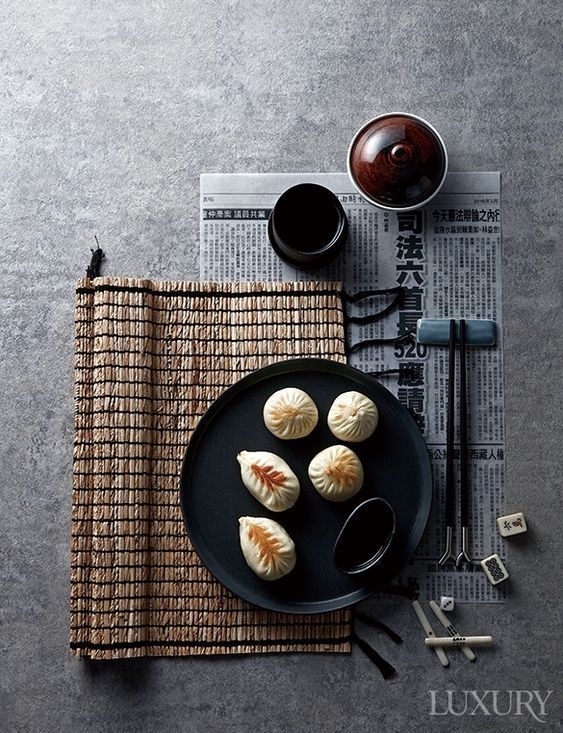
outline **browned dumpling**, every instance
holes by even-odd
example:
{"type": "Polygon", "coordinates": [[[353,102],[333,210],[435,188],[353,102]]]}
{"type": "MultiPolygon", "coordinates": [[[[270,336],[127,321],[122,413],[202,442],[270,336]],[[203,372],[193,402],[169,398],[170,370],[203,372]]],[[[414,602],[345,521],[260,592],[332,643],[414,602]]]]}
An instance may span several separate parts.
{"type": "Polygon", "coordinates": [[[348,447],[341,445],[335,445],[325,449],[316,455],[310,463],[308,472],[312,483],[321,496],[330,501],[339,502],[347,500],[356,494],[362,487],[364,476],[363,467],[357,455],[348,447]]]}
{"type": "Polygon", "coordinates": [[[356,391],[350,391],[341,394],[335,399],[329,411],[327,419],[328,427],[336,438],[348,442],[360,442],[370,437],[377,427],[379,416],[377,407],[373,401],[365,395],[356,391]]]}
{"type": "Polygon", "coordinates": [[[291,572],[296,564],[295,544],[284,528],[274,520],[262,517],[247,517],[239,517],[239,532],[241,549],[248,565],[260,578],[269,581],[277,580],[291,572]]]}
{"type": "Polygon", "coordinates": [[[318,424],[318,410],[312,398],[303,390],[293,387],[287,387],[276,392],[266,401],[263,411],[264,422],[269,431],[279,438],[289,440],[302,438],[310,434],[318,424]]]}
{"type": "Polygon", "coordinates": [[[300,493],[300,486],[298,478],[287,463],[280,457],[273,453],[262,451],[242,451],[236,456],[240,465],[242,481],[251,494],[262,504],[272,511],[277,512],[285,511],[294,505],[300,493]]]}

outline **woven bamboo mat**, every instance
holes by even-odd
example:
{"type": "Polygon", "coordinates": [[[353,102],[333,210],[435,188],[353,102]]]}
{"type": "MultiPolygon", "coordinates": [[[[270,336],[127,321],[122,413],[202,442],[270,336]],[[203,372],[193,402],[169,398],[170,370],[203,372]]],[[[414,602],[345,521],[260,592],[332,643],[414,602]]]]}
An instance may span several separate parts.
{"type": "Polygon", "coordinates": [[[127,657],[272,652],[349,652],[350,611],[313,616],[292,616],[263,611],[238,599],[210,576],[191,547],[184,528],[179,501],[178,481],[182,456],[196,422],[223,390],[246,374],[273,361],[302,356],[316,356],[345,361],[345,344],[340,285],[336,283],[215,284],[104,278],[79,280],[76,295],[75,430],[73,485],[70,646],[73,654],[100,659],[127,657]]]}

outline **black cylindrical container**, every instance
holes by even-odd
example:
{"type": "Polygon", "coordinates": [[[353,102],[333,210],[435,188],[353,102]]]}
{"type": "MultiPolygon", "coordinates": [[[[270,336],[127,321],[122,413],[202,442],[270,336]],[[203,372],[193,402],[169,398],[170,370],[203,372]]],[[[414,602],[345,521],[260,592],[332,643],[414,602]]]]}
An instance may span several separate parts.
{"type": "Polygon", "coordinates": [[[311,183],[303,183],[289,188],[280,196],[270,214],[268,225],[269,239],[275,251],[283,260],[297,268],[307,269],[323,265],[335,259],[341,252],[348,236],[348,221],[343,208],[335,194],[325,187],[311,183]]]}

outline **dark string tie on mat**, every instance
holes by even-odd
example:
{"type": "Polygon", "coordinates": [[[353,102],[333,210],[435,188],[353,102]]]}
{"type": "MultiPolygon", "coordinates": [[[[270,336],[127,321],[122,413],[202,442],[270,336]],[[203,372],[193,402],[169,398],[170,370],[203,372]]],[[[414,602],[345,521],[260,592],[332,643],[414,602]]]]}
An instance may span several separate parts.
{"type": "Polygon", "coordinates": [[[391,640],[398,644],[402,644],[402,638],[395,632],[383,623],[362,612],[355,611],[354,618],[354,624],[351,635],[351,638],[366,655],[377,667],[385,680],[393,677],[396,673],[396,669],[388,662],[362,637],[358,635],[355,622],[359,621],[364,624],[378,629],[388,635],[391,640]]]}
{"type": "Polygon", "coordinates": [[[393,296],[387,306],[377,313],[366,316],[348,316],[347,322],[362,325],[372,323],[380,320],[399,306],[400,306],[404,299],[404,289],[401,285],[396,287],[384,289],[375,289],[363,291],[353,294],[345,294],[344,298],[347,303],[354,304],[366,299],[373,297],[380,297],[386,295],[391,295],[393,296]]]}
{"type": "MultiPolygon", "coordinates": [[[[348,338],[348,324],[363,326],[378,322],[403,304],[405,289],[401,286],[391,288],[375,289],[362,291],[352,294],[342,291],[342,299],[344,323],[346,338],[346,352],[348,356],[370,346],[393,345],[414,340],[414,331],[402,335],[393,337],[364,339],[354,344],[350,344],[348,338]],[[353,305],[371,298],[377,298],[388,295],[392,297],[387,305],[375,313],[363,316],[356,316],[348,314],[347,304],[353,305]]],[[[101,272],[102,262],[105,258],[105,253],[99,244],[97,236],[93,235],[97,245],[96,249],[91,249],[92,256],[91,261],[86,270],[87,277],[93,279],[100,276],[101,272]]],[[[378,378],[400,374],[400,369],[387,369],[378,371],[367,372],[371,377],[378,378]]],[[[407,365],[406,370],[410,371],[411,367],[407,365]]]]}
{"type": "MultiPolygon", "coordinates": [[[[359,621],[364,624],[383,631],[391,640],[397,644],[402,644],[402,637],[381,621],[364,612],[354,608],[353,623],[351,634],[351,638],[366,655],[379,669],[384,679],[388,679],[394,676],[396,672],[395,668],[380,655],[364,638],[359,636],[356,627],[356,622],[359,621]]],[[[389,585],[382,589],[382,593],[404,597],[412,601],[418,596],[418,590],[416,581],[409,581],[405,584],[399,584],[389,585]]]]}
{"type": "Polygon", "coordinates": [[[86,276],[91,279],[98,277],[101,273],[101,268],[103,259],[105,259],[105,254],[103,250],[100,246],[96,235],[93,235],[97,245],[96,249],[91,249],[92,257],[89,265],[86,270],[86,276]]]}
{"type": "MultiPolygon", "coordinates": [[[[390,288],[376,289],[361,291],[352,294],[342,291],[342,296],[344,323],[346,338],[346,352],[348,356],[370,346],[393,345],[414,340],[414,332],[409,332],[400,336],[364,339],[354,344],[350,344],[348,338],[348,325],[352,324],[360,326],[368,325],[380,321],[396,309],[400,307],[403,302],[405,289],[401,286],[390,288]],[[383,296],[392,296],[388,304],[378,312],[363,316],[356,316],[348,314],[347,304],[353,305],[371,298],[379,298],[383,296]]],[[[92,256],[91,261],[86,270],[87,277],[93,279],[100,276],[101,272],[102,262],[105,258],[105,253],[99,244],[97,236],[93,235],[97,245],[96,249],[91,249],[92,256]]],[[[377,377],[399,374],[399,369],[389,369],[376,372],[369,372],[370,376],[377,377]]]]}
{"type": "MultiPolygon", "coordinates": [[[[392,288],[376,289],[363,291],[353,294],[343,293],[342,299],[345,323],[345,330],[348,338],[348,326],[352,324],[360,326],[372,324],[380,321],[396,309],[400,307],[403,302],[405,289],[400,286],[392,288]],[[392,296],[388,304],[376,313],[363,316],[351,315],[348,311],[347,305],[353,305],[372,298],[380,298],[384,296],[392,296]]],[[[362,339],[354,344],[347,342],[346,347],[347,355],[358,352],[364,348],[372,346],[393,345],[414,340],[414,332],[410,331],[399,336],[362,339]]],[[[387,370],[372,374],[372,376],[380,376],[395,373],[399,370],[387,370]]]]}

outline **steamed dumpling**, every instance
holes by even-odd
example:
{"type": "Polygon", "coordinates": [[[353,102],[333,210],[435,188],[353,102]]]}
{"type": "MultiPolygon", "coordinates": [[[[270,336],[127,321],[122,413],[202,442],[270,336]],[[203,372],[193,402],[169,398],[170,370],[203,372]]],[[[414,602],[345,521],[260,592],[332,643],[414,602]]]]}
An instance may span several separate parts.
{"type": "Polygon", "coordinates": [[[266,401],[263,411],[264,422],[269,431],[279,438],[288,440],[302,438],[310,434],[318,424],[318,410],[312,398],[300,388],[288,387],[277,391],[266,401]]]}
{"type": "Polygon", "coordinates": [[[264,451],[251,452],[242,450],[237,456],[241,471],[241,477],[245,486],[254,497],[267,508],[275,512],[285,511],[294,505],[300,493],[300,486],[298,478],[285,461],[275,454],[264,451]]]}
{"type": "Polygon", "coordinates": [[[292,571],[296,562],[295,544],[289,535],[281,525],[275,521],[268,518],[246,516],[239,518],[239,532],[241,549],[248,565],[260,578],[270,581],[276,580],[286,575],[292,571]]]}
{"type": "Polygon", "coordinates": [[[341,445],[335,445],[325,449],[316,455],[311,462],[308,470],[309,476],[316,490],[327,500],[338,502],[344,501],[355,495],[362,487],[364,476],[363,467],[357,455],[348,447],[341,445]]]}
{"type": "Polygon", "coordinates": [[[377,407],[373,401],[358,391],[350,391],[339,395],[334,401],[329,411],[327,420],[329,428],[336,438],[349,442],[359,442],[365,440],[371,436],[378,424],[379,415],[377,407]]]}

